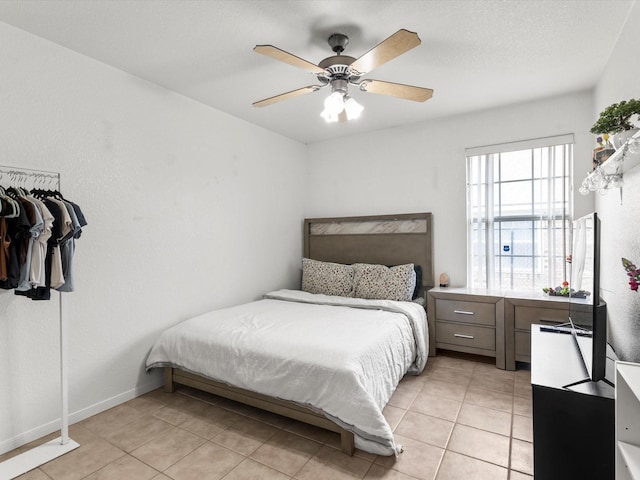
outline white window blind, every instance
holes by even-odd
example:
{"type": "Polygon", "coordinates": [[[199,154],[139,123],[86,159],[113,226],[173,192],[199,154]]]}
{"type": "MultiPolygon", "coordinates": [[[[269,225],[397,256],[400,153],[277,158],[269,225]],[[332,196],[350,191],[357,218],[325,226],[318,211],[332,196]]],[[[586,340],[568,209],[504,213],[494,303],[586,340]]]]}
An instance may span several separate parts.
{"type": "Polygon", "coordinates": [[[505,290],[536,290],[546,287],[560,285],[568,276],[566,260],[572,207],[571,192],[573,134],[505,144],[466,149],[467,167],[467,187],[468,257],[467,286],[505,290]]]}

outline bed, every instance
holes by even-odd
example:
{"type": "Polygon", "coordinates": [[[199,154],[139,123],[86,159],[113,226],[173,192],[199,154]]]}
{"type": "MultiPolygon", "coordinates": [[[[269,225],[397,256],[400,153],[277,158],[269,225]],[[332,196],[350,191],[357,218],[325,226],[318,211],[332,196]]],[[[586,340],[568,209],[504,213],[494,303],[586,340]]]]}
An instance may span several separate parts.
{"type": "MultiPolygon", "coordinates": [[[[420,373],[426,362],[429,351],[428,329],[424,307],[416,302],[382,298],[366,299],[304,289],[268,292],[261,300],[204,314],[170,328],[159,337],[147,359],[147,369],[164,368],[165,391],[172,392],[176,385],[185,385],[340,433],[343,452],[351,455],[356,447],[375,454],[390,455],[399,453],[403,447],[397,444],[381,412],[403,375],[420,373]]],[[[339,265],[338,270],[355,264],[393,269],[405,268],[407,264],[419,265],[422,275],[413,296],[423,297],[425,290],[433,284],[431,213],[397,215],[309,219],[304,221],[304,261],[320,267],[339,265]]],[[[329,289],[341,288],[339,283],[331,281],[329,289]]]]}

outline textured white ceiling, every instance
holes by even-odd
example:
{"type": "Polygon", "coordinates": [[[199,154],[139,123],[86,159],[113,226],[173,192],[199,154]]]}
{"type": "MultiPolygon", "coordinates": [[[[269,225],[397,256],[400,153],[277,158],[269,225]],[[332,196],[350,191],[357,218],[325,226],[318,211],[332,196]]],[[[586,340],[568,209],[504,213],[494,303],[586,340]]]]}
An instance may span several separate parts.
{"type": "Polygon", "coordinates": [[[600,76],[634,0],[196,0],[0,0],[0,20],[230,114],[305,143],[426,120],[591,88],[600,76]],[[314,63],[333,54],[325,40],[334,32],[345,33],[351,38],[345,54],[357,57],[401,28],[417,32],[423,43],[364,77],[434,88],[434,97],[423,104],[357,91],[350,92],[366,109],[360,119],[343,124],[326,124],[319,115],[327,89],[262,108],[251,107],[254,101],[318,82],[312,74],[253,52],[255,44],[271,44],[314,63]]]}

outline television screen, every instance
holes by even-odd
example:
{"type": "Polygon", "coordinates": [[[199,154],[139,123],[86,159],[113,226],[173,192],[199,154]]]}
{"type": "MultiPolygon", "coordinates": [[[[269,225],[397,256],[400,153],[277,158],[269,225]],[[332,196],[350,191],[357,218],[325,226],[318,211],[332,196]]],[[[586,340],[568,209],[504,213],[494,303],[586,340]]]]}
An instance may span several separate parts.
{"type": "Polygon", "coordinates": [[[590,380],[595,381],[604,379],[606,367],[606,307],[600,300],[599,290],[600,244],[600,222],[596,212],[580,218],[573,222],[569,305],[569,319],[573,329],[573,334],[582,357],[590,380]]]}
{"type": "Polygon", "coordinates": [[[596,213],[592,213],[574,221],[572,227],[572,243],[570,277],[570,296],[572,301],[577,304],[599,304],[599,280],[596,266],[599,262],[599,220],[596,213]]]}

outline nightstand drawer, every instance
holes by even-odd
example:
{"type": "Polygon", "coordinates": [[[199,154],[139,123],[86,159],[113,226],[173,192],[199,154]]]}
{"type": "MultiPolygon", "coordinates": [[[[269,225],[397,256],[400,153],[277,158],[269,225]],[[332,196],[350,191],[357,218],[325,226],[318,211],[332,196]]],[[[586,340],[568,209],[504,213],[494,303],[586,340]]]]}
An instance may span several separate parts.
{"type": "Polygon", "coordinates": [[[470,347],[487,350],[494,351],[496,343],[495,339],[496,333],[494,328],[445,322],[436,322],[436,338],[438,343],[442,343],[470,347]]]}
{"type": "Polygon", "coordinates": [[[532,324],[556,324],[568,322],[568,303],[567,306],[560,309],[556,309],[540,307],[520,306],[516,305],[514,310],[515,320],[515,329],[526,330],[530,330],[532,324]]]}
{"type": "Polygon", "coordinates": [[[495,326],[495,303],[467,302],[463,301],[440,299],[436,299],[435,305],[436,307],[436,320],[444,320],[456,322],[470,323],[495,326]]]}

